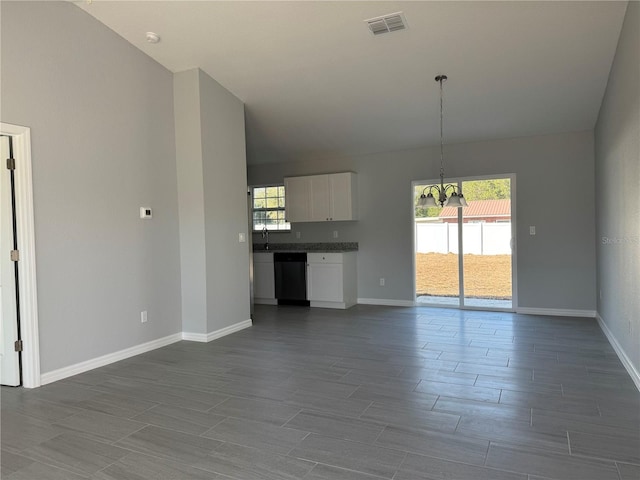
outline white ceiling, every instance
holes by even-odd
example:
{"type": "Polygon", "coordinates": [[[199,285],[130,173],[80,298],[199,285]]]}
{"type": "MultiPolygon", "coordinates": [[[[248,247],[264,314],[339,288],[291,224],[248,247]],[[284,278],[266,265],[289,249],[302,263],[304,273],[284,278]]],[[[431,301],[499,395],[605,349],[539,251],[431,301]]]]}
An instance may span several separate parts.
{"type": "Polygon", "coordinates": [[[433,78],[440,72],[450,76],[445,85],[445,142],[452,143],[583,130],[594,127],[625,13],[626,2],[608,1],[472,2],[284,1],[117,1],[95,0],[76,4],[173,72],[199,67],[246,103],[247,158],[250,164],[332,157],[408,149],[439,143],[438,85],[433,78]],[[400,11],[404,12],[409,29],[375,37],[367,30],[364,19],[400,11]],[[144,41],[147,30],[158,33],[163,40],[155,46],[144,41]]]}

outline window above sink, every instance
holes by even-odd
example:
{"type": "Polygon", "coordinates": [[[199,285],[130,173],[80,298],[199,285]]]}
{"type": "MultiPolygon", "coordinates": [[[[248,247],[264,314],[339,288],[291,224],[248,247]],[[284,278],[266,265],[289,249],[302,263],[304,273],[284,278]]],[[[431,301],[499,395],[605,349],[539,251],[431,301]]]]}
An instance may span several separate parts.
{"type": "Polygon", "coordinates": [[[291,224],[285,221],[285,186],[281,184],[271,185],[255,186],[251,188],[252,200],[252,223],[254,232],[260,232],[265,229],[270,232],[277,231],[291,231],[291,224]]]}

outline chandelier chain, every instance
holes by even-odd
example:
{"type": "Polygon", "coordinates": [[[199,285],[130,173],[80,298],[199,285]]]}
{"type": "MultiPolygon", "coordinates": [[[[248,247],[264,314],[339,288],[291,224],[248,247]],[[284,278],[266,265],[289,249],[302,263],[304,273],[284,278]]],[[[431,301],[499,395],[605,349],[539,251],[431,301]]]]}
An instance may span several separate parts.
{"type": "Polygon", "coordinates": [[[444,139],[443,92],[443,84],[447,79],[446,75],[440,74],[434,78],[439,83],[440,95],[440,185],[426,185],[416,205],[423,208],[435,207],[439,206],[444,207],[445,205],[460,208],[468,205],[457,183],[444,184],[444,139]],[[433,196],[437,192],[437,199],[433,196]],[[424,194],[428,190],[428,194],[424,194]],[[450,191],[450,196],[447,195],[450,191]]]}
{"type": "Polygon", "coordinates": [[[443,142],[443,84],[444,78],[442,75],[439,80],[440,90],[440,165],[440,176],[442,180],[444,177],[444,156],[443,149],[444,151],[443,142]]]}

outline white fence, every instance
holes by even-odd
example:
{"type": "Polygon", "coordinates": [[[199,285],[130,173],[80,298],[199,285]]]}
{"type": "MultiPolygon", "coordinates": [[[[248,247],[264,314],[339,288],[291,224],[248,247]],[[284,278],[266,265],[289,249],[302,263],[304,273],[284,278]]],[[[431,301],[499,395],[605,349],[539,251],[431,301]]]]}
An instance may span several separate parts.
{"type": "MultiPolygon", "coordinates": [[[[463,223],[463,254],[489,255],[511,254],[511,222],[502,222],[500,223],[463,223]]],[[[416,252],[421,253],[458,253],[458,223],[424,223],[416,222],[416,252]]]]}

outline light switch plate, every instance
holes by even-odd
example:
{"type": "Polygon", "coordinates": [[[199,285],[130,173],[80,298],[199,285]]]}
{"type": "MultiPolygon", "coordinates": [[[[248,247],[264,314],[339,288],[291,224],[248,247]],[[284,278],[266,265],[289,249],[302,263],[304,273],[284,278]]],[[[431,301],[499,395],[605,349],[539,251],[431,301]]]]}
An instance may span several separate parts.
{"type": "Polygon", "coordinates": [[[536,235],[536,228],[535,226],[531,226],[530,225],[529,230],[530,235],[536,235]]]}
{"type": "Polygon", "coordinates": [[[239,233],[239,242],[242,243],[246,242],[246,238],[245,233],[239,233]]]}

